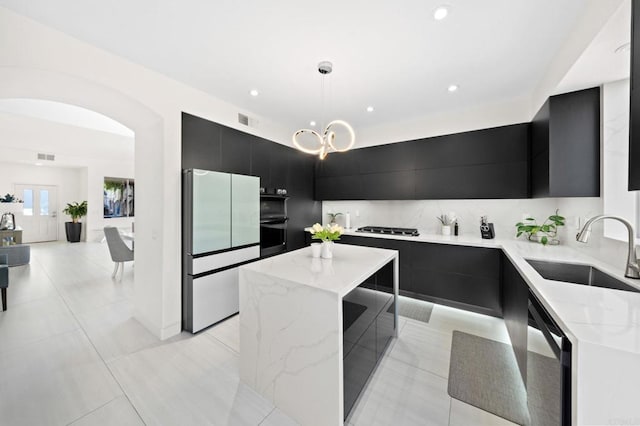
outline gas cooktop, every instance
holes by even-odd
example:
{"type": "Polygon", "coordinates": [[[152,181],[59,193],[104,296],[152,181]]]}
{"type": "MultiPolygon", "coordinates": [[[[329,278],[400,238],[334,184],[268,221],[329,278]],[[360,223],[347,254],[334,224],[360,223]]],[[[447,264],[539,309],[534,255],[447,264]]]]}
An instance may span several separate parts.
{"type": "Polygon", "coordinates": [[[395,235],[414,236],[419,236],[418,230],[414,228],[399,228],[391,227],[369,226],[365,226],[357,229],[356,232],[363,232],[374,233],[395,235]]]}

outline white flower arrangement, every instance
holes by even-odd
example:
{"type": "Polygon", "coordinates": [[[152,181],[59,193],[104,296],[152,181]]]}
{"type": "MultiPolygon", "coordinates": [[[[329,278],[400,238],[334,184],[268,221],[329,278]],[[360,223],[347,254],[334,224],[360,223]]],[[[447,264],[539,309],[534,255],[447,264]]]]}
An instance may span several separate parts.
{"type": "Polygon", "coordinates": [[[324,242],[339,240],[339,237],[344,233],[344,229],[339,225],[336,224],[323,226],[316,222],[311,228],[309,232],[312,234],[312,239],[318,239],[324,242]]]}

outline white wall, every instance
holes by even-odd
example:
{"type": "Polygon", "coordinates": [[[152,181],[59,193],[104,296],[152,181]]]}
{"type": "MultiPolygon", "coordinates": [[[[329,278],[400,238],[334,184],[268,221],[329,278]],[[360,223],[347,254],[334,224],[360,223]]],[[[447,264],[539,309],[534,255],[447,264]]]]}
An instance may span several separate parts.
{"type": "MultiPolygon", "coordinates": [[[[58,187],[58,240],[66,240],[64,222],[69,219],[61,212],[67,203],[80,200],[82,195],[82,173],[81,169],[75,168],[65,168],[41,166],[17,164],[2,162],[0,164],[0,196],[8,193],[15,194],[15,184],[53,185],[58,187]]],[[[17,225],[21,226],[20,219],[20,215],[16,214],[16,219],[17,225]]]]}
{"type": "MultiPolygon", "coordinates": [[[[574,239],[578,229],[578,217],[584,224],[584,219],[603,213],[602,198],[543,198],[539,199],[495,200],[426,200],[404,201],[323,201],[323,220],[325,224],[329,221],[328,212],[349,212],[351,217],[351,227],[355,228],[367,225],[418,228],[422,234],[433,234],[441,232],[437,216],[454,212],[459,219],[460,235],[469,234],[479,236],[479,220],[481,215],[487,215],[490,222],[494,223],[497,238],[516,239],[515,224],[522,220],[523,214],[527,214],[542,222],[558,208],[560,215],[567,217],[566,226],[560,228],[559,233],[561,244],[568,245],[589,255],[621,268],[625,265],[627,245],[625,237],[625,242],[604,238],[602,221],[593,226],[591,239],[587,244],[579,243],[574,239]]],[[[338,218],[337,222],[344,226],[344,216],[338,218]]],[[[520,239],[525,240],[524,235],[520,239]]]]}
{"type": "MultiPolygon", "coordinates": [[[[602,164],[603,168],[602,181],[604,212],[620,216],[633,223],[636,219],[637,191],[628,191],[629,112],[629,96],[630,86],[629,79],[605,84],[602,87],[603,158],[602,164]]],[[[627,230],[622,224],[612,221],[607,221],[604,225],[605,236],[627,242],[628,235],[627,230]]]]}
{"type": "MultiPolygon", "coordinates": [[[[0,7],[0,98],[32,98],[50,100],[76,105],[101,113],[123,124],[135,132],[136,226],[136,255],[135,294],[136,318],[159,337],[166,338],[178,333],[181,328],[181,285],[180,148],[181,110],[288,145],[291,131],[249,111],[243,110],[164,76],[16,14],[0,7]],[[246,127],[237,123],[238,112],[248,115],[261,124],[259,128],[246,127]]],[[[87,172],[87,179],[92,180],[91,173],[87,172]]]]}

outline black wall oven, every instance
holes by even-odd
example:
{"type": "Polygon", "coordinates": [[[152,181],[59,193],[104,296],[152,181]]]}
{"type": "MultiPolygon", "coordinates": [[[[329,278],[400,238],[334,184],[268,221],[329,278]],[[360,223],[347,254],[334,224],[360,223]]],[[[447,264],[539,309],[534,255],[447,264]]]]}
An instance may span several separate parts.
{"type": "Polygon", "coordinates": [[[288,221],[286,203],[288,197],[280,195],[261,194],[260,199],[260,247],[261,257],[268,256],[286,251],[287,247],[287,223],[288,221]]]}
{"type": "Polygon", "coordinates": [[[529,291],[529,323],[527,341],[527,376],[526,381],[528,405],[532,425],[538,425],[571,426],[571,354],[572,346],[570,341],[531,291],[529,291]]]}

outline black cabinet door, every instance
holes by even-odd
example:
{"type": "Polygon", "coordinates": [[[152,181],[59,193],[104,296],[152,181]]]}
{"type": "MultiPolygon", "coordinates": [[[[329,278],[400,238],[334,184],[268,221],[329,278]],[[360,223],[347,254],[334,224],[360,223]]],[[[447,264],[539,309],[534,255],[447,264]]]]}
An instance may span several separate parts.
{"type": "Polygon", "coordinates": [[[363,182],[362,176],[358,175],[348,175],[346,176],[322,177],[316,177],[315,184],[315,194],[316,200],[359,200],[364,199],[363,182]]]}
{"type": "Polygon", "coordinates": [[[503,255],[502,268],[502,292],[503,316],[511,341],[521,375],[526,384],[527,343],[528,311],[528,286],[506,255],[503,255]]]}
{"type": "Polygon", "coordinates": [[[260,138],[253,138],[251,145],[251,175],[260,177],[261,181],[260,186],[264,188],[273,188],[271,180],[271,155],[272,151],[271,146],[274,144],[260,138]]]}
{"type": "Polygon", "coordinates": [[[524,198],[528,197],[528,165],[526,161],[520,162],[458,166],[452,167],[417,170],[415,175],[416,187],[416,198],[421,199],[489,199],[524,198]]]}
{"type": "Polygon", "coordinates": [[[251,142],[253,137],[240,131],[223,126],[221,129],[221,163],[218,171],[247,175],[251,174],[251,142]]]}
{"type": "Polygon", "coordinates": [[[277,144],[271,144],[270,163],[270,170],[269,174],[270,178],[270,186],[274,188],[286,189],[288,180],[289,164],[289,158],[291,157],[292,149],[276,143],[277,144]]]}
{"type": "Polygon", "coordinates": [[[363,198],[369,200],[394,200],[415,199],[415,171],[411,170],[407,171],[395,171],[379,173],[361,174],[362,193],[363,198]]]}
{"type": "Polygon", "coordinates": [[[485,129],[423,139],[414,146],[415,169],[448,168],[455,168],[476,165],[493,165],[526,161],[528,154],[529,123],[523,123],[512,125],[485,129]]]}
{"type": "Polygon", "coordinates": [[[373,371],[377,362],[376,310],[375,301],[369,288],[358,287],[343,298],[343,363],[344,385],[344,416],[347,417],[373,371]]]}
{"type": "Polygon", "coordinates": [[[552,97],[551,99],[549,132],[550,136],[549,149],[549,175],[550,197],[600,197],[600,88],[597,87],[552,97]]]}
{"type": "Polygon", "coordinates": [[[182,143],[182,169],[189,169],[194,168],[206,170],[218,171],[221,164],[221,148],[220,135],[222,126],[218,124],[187,113],[182,113],[182,131],[181,135],[182,143]]]}
{"type": "Polygon", "coordinates": [[[532,138],[530,159],[531,193],[533,197],[600,197],[600,88],[592,88],[550,97],[537,114],[532,123],[532,138]]]}
{"type": "Polygon", "coordinates": [[[502,316],[501,297],[501,254],[499,250],[482,248],[441,244],[419,243],[412,243],[411,251],[412,261],[411,291],[418,297],[435,302],[490,315],[497,316],[502,316]]]}
{"type": "MultiPolygon", "coordinates": [[[[399,253],[399,290],[402,292],[411,291],[411,256],[410,251],[412,243],[407,241],[368,237],[363,237],[347,235],[343,235],[340,239],[340,243],[397,250],[399,253]]],[[[378,286],[387,288],[381,291],[391,291],[393,287],[393,281],[392,269],[387,268],[382,270],[378,282],[378,286]]]]}
{"type": "Polygon", "coordinates": [[[354,151],[359,156],[359,171],[363,174],[393,172],[414,170],[415,166],[415,153],[412,142],[399,143],[376,146],[354,151]]]}
{"type": "Polygon", "coordinates": [[[640,150],[640,2],[637,0],[633,0],[631,5],[632,11],[631,46],[631,75],[630,79],[631,83],[630,99],[629,156],[629,174],[628,187],[629,191],[636,190],[640,190],[640,150]]]}

